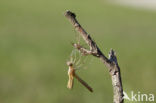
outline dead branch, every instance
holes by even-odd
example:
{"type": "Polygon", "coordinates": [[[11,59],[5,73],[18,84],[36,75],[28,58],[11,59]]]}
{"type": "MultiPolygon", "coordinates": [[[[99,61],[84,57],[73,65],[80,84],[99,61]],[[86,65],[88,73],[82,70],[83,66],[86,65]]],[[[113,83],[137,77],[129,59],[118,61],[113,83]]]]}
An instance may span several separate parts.
{"type": "Polygon", "coordinates": [[[122,103],[124,102],[123,95],[124,97],[123,92],[122,81],[121,79],[120,68],[118,64],[116,56],[114,51],[111,49],[109,53],[109,58],[106,57],[101,51],[97,45],[93,40],[89,34],[85,31],[79,23],[76,18],[76,15],[70,11],[66,11],[65,14],[65,15],[67,18],[79,33],[87,44],[89,45],[90,49],[91,50],[88,50],[84,48],[78,44],[74,44],[73,46],[79,50],[82,54],[87,55],[92,55],[101,59],[104,64],[105,64],[109,71],[110,75],[112,79],[112,82],[114,94],[114,103],[122,103]]]}

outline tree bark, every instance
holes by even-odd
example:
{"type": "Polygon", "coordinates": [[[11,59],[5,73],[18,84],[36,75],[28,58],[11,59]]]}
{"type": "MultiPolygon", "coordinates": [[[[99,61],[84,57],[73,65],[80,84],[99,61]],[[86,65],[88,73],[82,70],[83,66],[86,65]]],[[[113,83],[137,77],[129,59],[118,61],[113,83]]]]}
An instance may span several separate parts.
{"type": "Polygon", "coordinates": [[[75,43],[75,44],[72,45],[79,50],[79,51],[85,55],[92,55],[101,59],[101,61],[105,64],[109,71],[109,73],[112,79],[112,83],[114,95],[113,101],[115,102],[113,103],[122,103],[124,102],[123,95],[124,97],[123,92],[123,90],[121,77],[120,68],[118,64],[116,56],[114,51],[111,49],[109,53],[109,58],[106,57],[101,51],[97,45],[93,40],[89,34],[85,31],[79,23],[76,18],[76,15],[70,11],[66,11],[65,13],[65,17],[67,17],[67,18],[71,23],[74,27],[79,33],[87,44],[89,45],[90,49],[91,50],[86,50],[88,49],[84,48],[80,45],[75,43]]]}

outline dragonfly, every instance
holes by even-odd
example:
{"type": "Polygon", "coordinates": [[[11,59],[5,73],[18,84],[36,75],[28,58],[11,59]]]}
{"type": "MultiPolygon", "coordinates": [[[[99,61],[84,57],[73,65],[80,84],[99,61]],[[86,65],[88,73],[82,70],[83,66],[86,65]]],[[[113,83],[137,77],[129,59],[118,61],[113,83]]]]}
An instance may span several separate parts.
{"type": "Polygon", "coordinates": [[[78,63],[75,63],[76,59],[76,57],[74,61],[72,57],[72,55],[70,61],[67,61],[67,66],[69,67],[68,70],[68,80],[67,87],[68,89],[72,89],[74,84],[74,78],[75,78],[85,87],[91,92],[93,92],[93,89],[83,80],[76,74],[76,70],[78,70],[80,66],[76,67],[79,63],[80,62],[80,58],[77,62],[78,63]]]}

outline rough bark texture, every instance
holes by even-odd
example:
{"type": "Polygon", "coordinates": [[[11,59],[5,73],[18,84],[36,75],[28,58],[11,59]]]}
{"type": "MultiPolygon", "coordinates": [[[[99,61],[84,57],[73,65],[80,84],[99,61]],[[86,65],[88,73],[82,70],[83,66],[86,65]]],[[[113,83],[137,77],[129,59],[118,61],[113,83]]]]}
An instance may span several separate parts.
{"type": "Polygon", "coordinates": [[[114,103],[122,103],[124,102],[123,95],[124,97],[123,92],[122,81],[121,79],[120,68],[118,64],[116,56],[114,51],[111,49],[109,53],[109,58],[108,58],[104,55],[96,44],[92,39],[90,35],[85,31],[79,23],[76,18],[76,15],[70,11],[66,11],[65,14],[65,15],[67,18],[79,33],[87,44],[89,45],[90,49],[91,50],[86,50],[88,49],[84,48],[80,45],[75,43],[75,44],[72,45],[79,50],[85,55],[92,55],[101,59],[101,61],[105,64],[109,71],[110,75],[112,79],[112,82],[114,94],[114,103]]]}

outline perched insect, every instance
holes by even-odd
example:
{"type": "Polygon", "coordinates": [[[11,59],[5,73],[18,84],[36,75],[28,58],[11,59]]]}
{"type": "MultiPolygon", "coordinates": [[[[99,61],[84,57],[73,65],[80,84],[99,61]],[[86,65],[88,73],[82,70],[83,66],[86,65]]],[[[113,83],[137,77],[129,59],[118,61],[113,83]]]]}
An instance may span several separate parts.
{"type": "MultiPolygon", "coordinates": [[[[67,64],[69,67],[68,71],[68,75],[69,79],[68,78],[67,88],[72,89],[74,82],[74,77],[84,86],[91,92],[93,92],[92,88],[83,80],[76,74],[76,70],[77,70],[75,66],[74,68],[75,64],[74,66],[76,59],[76,57],[74,61],[72,57],[71,56],[71,60],[67,62],[67,64]]],[[[78,62],[76,63],[77,65],[80,61],[79,59],[78,62]]],[[[79,65],[79,67],[80,67],[80,66],[79,65]]]]}

